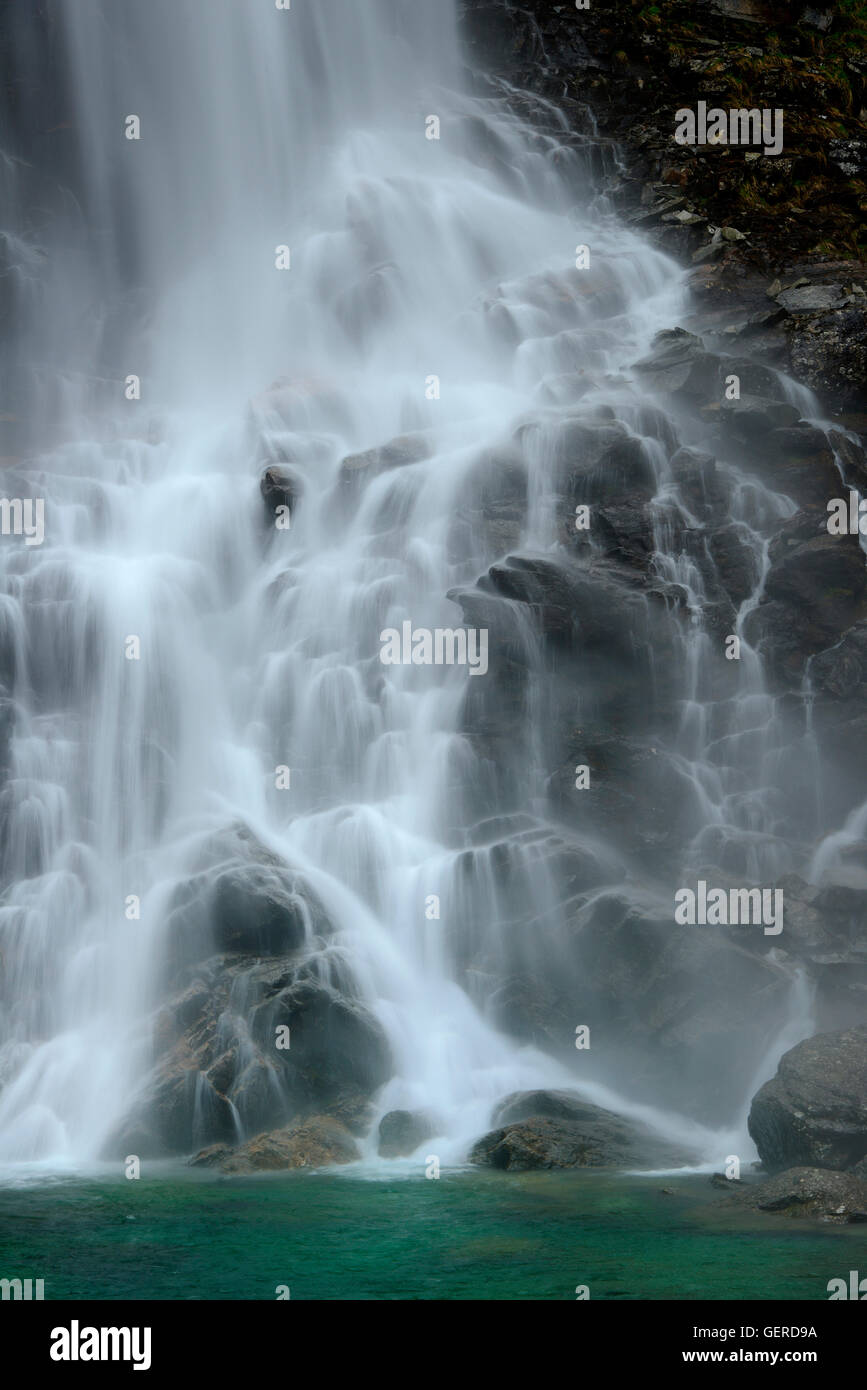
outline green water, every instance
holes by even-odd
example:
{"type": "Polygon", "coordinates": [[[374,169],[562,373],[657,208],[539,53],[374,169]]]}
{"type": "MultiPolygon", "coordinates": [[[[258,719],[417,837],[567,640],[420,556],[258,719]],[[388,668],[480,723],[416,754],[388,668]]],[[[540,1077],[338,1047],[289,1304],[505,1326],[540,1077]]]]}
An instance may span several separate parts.
{"type": "Polygon", "coordinates": [[[703,1177],[646,1179],[584,1173],[528,1174],[458,1172],[429,1181],[422,1177],[373,1181],[335,1175],[291,1174],[239,1179],[171,1174],[157,1178],[59,1181],[48,1185],[0,1189],[0,1276],[45,1278],[45,1299],[275,1299],[277,1285],[289,1285],[292,1300],[574,1299],[577,1284],[589,1285],[591,1300],[827,1299],[827,1280],[865,1265],[867,1237],[864,1226],[841,1227],[734,1211],[703,1177]]]}

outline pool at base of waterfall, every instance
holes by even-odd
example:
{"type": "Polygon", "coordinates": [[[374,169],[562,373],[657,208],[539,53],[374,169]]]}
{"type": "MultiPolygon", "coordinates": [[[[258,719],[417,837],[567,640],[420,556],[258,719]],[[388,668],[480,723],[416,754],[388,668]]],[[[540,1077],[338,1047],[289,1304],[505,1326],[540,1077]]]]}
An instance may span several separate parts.
{"type": "Polygon", "coordinates": [[[156,1178],[69,1179],[0,1190],[4,1275],[45,1279],[45,1299],[275,1300],[574,1300],[585,1287],[591,1300],[826,1300],[828,1282],[848,1270],[864,1240],[864,1226],[837,1226],[734,1209],[704,1175],[641,1177],[595,1173],[494,1174],[460,1170],[433,1180],[412,1176],[367,1180],[330,1173],[274,1175],[239,1179],[174,1173],[156,1178]]]}

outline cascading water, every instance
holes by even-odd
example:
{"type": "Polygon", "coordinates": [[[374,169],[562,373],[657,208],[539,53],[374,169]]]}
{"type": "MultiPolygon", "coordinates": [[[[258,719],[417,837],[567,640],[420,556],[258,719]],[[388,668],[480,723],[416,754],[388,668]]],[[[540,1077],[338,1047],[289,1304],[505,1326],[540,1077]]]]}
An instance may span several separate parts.
{"type": "MultiPolygon", "coordinates": [[[[151,1067],[153,1013],[167,993],[184,884],[227,863],[221,836],[256,842],[257,864],[289,866],[326,914],[329,940],[308,901],[302,942],[320,979],[354,989],[385,1030],[393,1063],[374,1110],[428,1108],[436,1117],[437,1153],[456,1162],[489,1123],[494,1102],[515,1089],[580,1085],[590,1098],[655,1122],[701,1158],[724,1154],[724,1138],[639,1101],[628,1074],[586,1069],[508,1035],[488,1006],[497,987],[483,968],[517,932],[522,969],[531,976],[572,909],[591,914],[610,886],[640,883],[627,850],[594,825],[568,836],[549,812],[550,704],[557,686],[526,603],[498,593],[491,661],[518,650],[528,675],[512,740],[500,759],[468,736],[464,711],[490,676],[453,665],[383,665],[383,630],[456,628],[486,567],[513,552],[551,562],[561,554],[565,517],[559,480],[564,429],[617,421],[652,476],[655,603],[645,596],[647,642],[635,651],[637,680],[676,682],[680,722],[657,739],[692,810],[682,861],[649,874],[641,889],[657,899],[706,865],[759,882],[793,866],[774,706],[758,657],[741,630],[765,582],[769,530],[795,508],[732,462],[720,465],[736,534],[752,557],[752,580],[737,617],[743,656],[721,693],[704,612],[713,597],[684,536],[699,525],[672,457],[703,442],[698,427],[669,415],[631,367],[687,309],[678,269],[617,220],[591,187],[598,142],[571,143],[546,107],[536,128],[516,116],[508,93],[467,94],[451,0],[323,0],[281,11],[266,1],[78,0],[60,7],[78,196],[53,187],[39,219],[26,216],[32,168],[4,159],[10,224],[3,237],[15,285],[18,414],[30,423],[9,464],[7,494],[46,500],[44,545],[3,538],[2,637],[14,722],[4,800],[0,1153],[5,1160],[77,1161],[99,1156],[151,1067]],[[477,528],[478,488],[497,493],[517,454],[529,469],[525,515],[477,528]],[[292,525],[265,517],[258,483],[269,466],[292,525]],[[576,244],[591,246],[590,269],[575,267],[576,244]]],[[[240,1073],[254,1052],[238,982],[221,1023],[240,1073]]],[[[574,682],[575,723],[592,718],[600,693],[593,663],[574,682]]],[[[199,1117],[213,1101],[205,1081],[195,1093],[199,1117]]],[[[232,1104],[237,1134],[251,1129],[242,1106],[232,1104]]]]}

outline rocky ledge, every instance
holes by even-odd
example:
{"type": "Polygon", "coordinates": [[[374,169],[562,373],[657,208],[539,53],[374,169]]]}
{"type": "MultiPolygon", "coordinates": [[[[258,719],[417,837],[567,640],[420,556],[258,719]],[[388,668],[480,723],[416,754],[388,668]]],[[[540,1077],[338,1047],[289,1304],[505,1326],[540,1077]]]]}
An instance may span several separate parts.
{"type": "Polygon", "coordinates": [[[533,111],[531,93],[555,102],[567,118],[569,133],[555,132],[586,159],[586,138],[592,134],[591,173],[623,215],[671,255],[690,267],[696,302],[730,337],[753,341],[766,356],[817,392],[830,409],[862,414],[867,376],[867,234],[867,141],[864,137],[864,109],[867,102],[867,16],[855,0],[783,5],[757,0],[595,0],[587,10],[553,0],[463,0],[463,27],[470,61],[480,74],[491,68],[529,95],[516,98],[542,128],[551,126],[550,106],[533,111]],[[675,139],[677,111],[696,110],[700,101],[709,109],[783,111],[783,148],[778,154],[731,144],[679,144],[675,139]],[[606,157],[605,142],[618,146],[620,158],[606,157]]]}

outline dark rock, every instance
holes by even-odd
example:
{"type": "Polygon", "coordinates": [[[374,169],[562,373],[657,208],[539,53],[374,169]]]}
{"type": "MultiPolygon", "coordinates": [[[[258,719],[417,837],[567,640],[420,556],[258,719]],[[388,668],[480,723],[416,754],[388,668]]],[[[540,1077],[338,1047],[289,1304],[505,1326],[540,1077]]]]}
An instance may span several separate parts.
{"type": "Polygon", "coordinates": [[[867,1221],[867,1182],[854,1174],[833,1172],[814,1167],[798,1166],[781,1173],[750,1190],[751,1203],[759,1210],[779,1213],[795,1217],[820,1217],[834,1220],[838,1225],[867,1221]]]}
{"type": "Polygon", "coordinates": [[[745,394],[735,400],[722,399],[719,406],[721,418],[733,431],[746,438],[754,438],[779,428],[791,426],[798,421],[800,413],[796,407],[786,402],[745,394]]]}
{"type": "Polygon", "coordinates": [[[172,970],[222,952],[274,957],[313,943],[314,939],[331,935],[331,926],[324,908],[304,877],[259,845],[240,840],[225,843],[230,857],[188,880],[177,889],[170,904],[168,958],[172,970]]]}
{"type": "Polygon", "coordinates": [[[867,1025],[835,1033],[819,1034],[801,1043],[784,1055],[774,1078],[766,1083],[753,1099],[748,1126],[766,1169],[773,1173],[786,1168],[805,1166],[839,1170],[850,1169],[867,1155],[867,1025]]]}
{"type": "Polygon", "coordinates": [[[867,378],[867,301],[862,296],[858,301],[812,318],[792,320],[789,335],[789,346],[791,369],[794,375],[834,406],[856,408],[864,399],[864,383],[867,378]]]}
{"type": "Polygon", "coordinates": [[[399,1110],[389,1112],[380,1120],[378,1148],[379,1155],[386,1158],[397,1158],[411,1155],[418,1147],[436,1133],[436,1124],[431,1115],[425,1112],[414,1112],[399,1110]]]}
{"type": "Polygon", "coordinates": [[[260,480],[260,491],[264,502],[267,521],[274,525],[277,507],[284,506],[288,508],[290,516],[294,514],[302,492],[301,478],[292,470],[280,464],[271,464],[264,472],[260,480]]]}
{"type": "Polygon", "coordinates": [[[794,315],[828,310],[841,307],[848,297],[840,284],[814,284],[784,291],[777,296],[777,300],[789,313],[794,315]]]}
{"type": "Polygon", "coordinates": [[[735,928],[727,935],[674,924],[672,907],[627,890],[603,892],[574,908],[568,934],[567,963],[555,956],[552,966],[568,999],[562,1026],[566,1035],[566,1015],[587,1025],[612,1066],[628,1066],[633,1085],[653,1093],[661,1103],[683,1107],[687,1096],[694,1113],[706,1115],[736,1106],[755,1069],[755,1057],[770,1034],[787,1020],[791,996],[791,975],[763,953],[762,938],[735,928]],[[724,1048],[726,1060],[724,1074],[718,1062],[724,1048]]]}
{"type": "MultiPolygon", "coordinates": [[[[586,1137],[581,1126],[570,1122],[539,1118],[495,1130],[486,1135],[475,1144],[469,1155],[470,1162],[510,1171],[524,1171],[538,1169],[611,1166],[615,1161],[610,1150],[604,1152],[600,1144],[586,1137]]],[[[626,1161],[624,1152],[619,1152],[620,1166],[626,1161]]]]}
{"type": "Polygon", "coordinates": [[[156,1065],[107,1150],[157,1156],[187,1153],[204,1143],[237,1141],[247,1134],[312,1113],[328,1112],[355,1130],[367,1127],[369,1095],[391,1075],[390,1050],[378,1024],[352,993],[349,980],[342,991],[319,978],[315,965],[257,961],[247,957],[217,957],[200,968],[202,977],[163,1007],[155,1022],[156,1065]],[[278,1047],[278,1038],[288,1036],[289,1047],[278,1047]],[[289,1028],[289,1034],[278,1035],[277,1028],[289,1028]]]}
{"type": "Polygon", "coordinates": [[[656,490],[656,480],[651,462],[640,440],[616,420],[596,422],[586,417],[565,417],[559,415],[521,425],[515,435],[527,457],[552,462],[558,486],[572,511],[577,504],[621,503],[628,497],[649,499],[656,490]]]}
{"type": "Polygon", "coordinates": [[[472,1163],[513,1171],[546,1168],[650,1166],[679,1161],[673,1149],[649,1131],[567,1092],[538,1091],[514,1094],[506,1099],[494,1114],[494,1123],[499,1126],[476,1142],[469,1156],[472,1163]]]}
{"type": "Polygon", "coordinates": [[[186,1153],[209,1142],[231,1142],[309,1114],[329,1113],[355,1130],[367,1127],[371,1094],[392,1074],[391,1052],[380,1026],[365,1007],[343,958],[323,948],[332,931],[322,904],[293,877],[292,872],[241,827],[212,840],[203,858],[229,864],[212,884],[213,869],[206,869],[185,887],[171,924],[184,943],[171,951],[171,994],[153,1021],[154,1065],[117,1134],[109,1141],[108,1150],[154,1155],[186,1153]]]}
{"type": "Polygon", "coordinates": [[[651,355],[633,364],[633,370],[638,372],[650,390],[703,402],[713,399],[717,393],[720,373],[718,356],[705,350],[702,340],[679,327],[656,334],[651,355]]]}
{"type": "Polygon", "coordinates": [[[262,866],[229,870],[215,880],[211,894],[210,909],[215,946],[218,952],[238,952],[263,956],[274,956],[298,949],[329,928],[324,909],[300,876],[262,866]]]}
{"type": "Polygon", "coordinates": [[[771,548],[771,568],[767,576],[763,600],[748,618],[744,629],[749,641],[758,644],[777,680],[799,683],[807,660],[831,645],[864,616],[867,603],[867,574],[857,537],[828,535],[824,518],[802,512],[783,525],[771,548]]]}
{"type": "Polygon", "coordinates": [[[738,606],[753,594],[759,577],[754,551],[744,538],[741,528],[733,523],[715,530],[708,538],[708,548],[722,585],[734,604],[738,606]]]}
{"type": "Polygon", "coordinates": [[[685,503],[689,509],[701,518],[708,517],[713,509],[724,499],[714,457],[710,454],[693,448],[681,447],[672,457],[670,463],[671,469],[685,503]]]}

